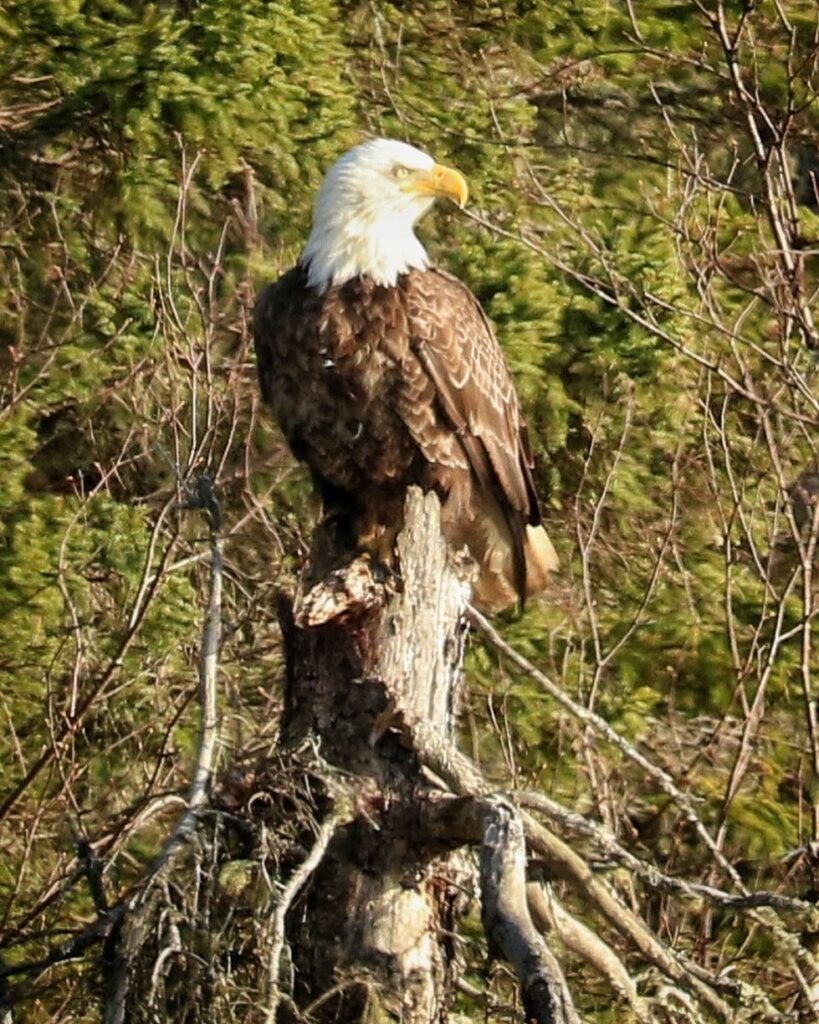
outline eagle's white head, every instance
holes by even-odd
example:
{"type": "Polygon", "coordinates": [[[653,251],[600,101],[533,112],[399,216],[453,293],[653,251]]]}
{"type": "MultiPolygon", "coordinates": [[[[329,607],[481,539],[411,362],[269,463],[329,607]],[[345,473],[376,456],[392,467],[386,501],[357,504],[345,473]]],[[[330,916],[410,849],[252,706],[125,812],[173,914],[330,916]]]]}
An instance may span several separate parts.
{"type": "Polygon", "coordinates": [[[400,275],[412,268],[425,268],[428,264],[427,253],[413,232],[415,223],[438,197],[450,197],[463,207],[468,193],[466,181],[459,171],[435,163],[427,154],[403,142],[384,139],[375,139],[359,145],[345,153],[327,173],[315,203],[313,227],[300,261],[308,270],[308,283],[320,290],[343,284],[357,275],[367,275],[380,285],[394,285],[400,275]]]}

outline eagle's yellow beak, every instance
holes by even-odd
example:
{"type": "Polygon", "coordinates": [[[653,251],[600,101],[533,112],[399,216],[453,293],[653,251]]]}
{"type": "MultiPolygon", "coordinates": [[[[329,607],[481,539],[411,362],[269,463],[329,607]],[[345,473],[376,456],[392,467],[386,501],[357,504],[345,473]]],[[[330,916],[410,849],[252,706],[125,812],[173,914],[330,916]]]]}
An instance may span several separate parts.
{"type": "Polygon", "coordinates": [[[463,208],[468,198],[468,185],[463,175],[455,169],[436,163],[430,170],[415,173],[409,186],[409,190],[423,196],[444,197],[450,198],[463,208]]]}

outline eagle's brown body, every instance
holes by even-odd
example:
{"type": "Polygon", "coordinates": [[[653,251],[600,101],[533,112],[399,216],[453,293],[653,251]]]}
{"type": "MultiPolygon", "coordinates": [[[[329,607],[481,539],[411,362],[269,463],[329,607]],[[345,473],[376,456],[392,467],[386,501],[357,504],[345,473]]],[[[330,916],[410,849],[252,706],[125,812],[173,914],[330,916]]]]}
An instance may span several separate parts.
{"type": "Polygon", "coordinates": [[[326,500],[350,508],[358,540],[378,550],[378,537],[391,541],[401,524],[404,492],[412,483],[437,490],[443,501],[443,532],[454,547],[467,545],[480,570],[474,593],[480,606],[495,611],[542,589],[557,560],[541,522],[532,476],[532,456],[514,388],[501,350],[477,301],[463,284],[441,271],[414,269],[401,275],[394,286],[380,286],[364,275],[320,292],[308,284],[306,270],[298,265],[260,294],[256,312],[255,337],[261,387],[296,457],[307,462],[326,500]]]}

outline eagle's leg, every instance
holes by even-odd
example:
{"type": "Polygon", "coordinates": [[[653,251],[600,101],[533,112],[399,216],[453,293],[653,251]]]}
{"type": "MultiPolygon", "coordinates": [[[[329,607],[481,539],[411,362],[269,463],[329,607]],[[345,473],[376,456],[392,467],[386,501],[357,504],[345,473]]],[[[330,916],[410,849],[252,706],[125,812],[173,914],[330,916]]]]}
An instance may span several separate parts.
{"type": "Polygon", "coordinates": [[[395,551],[395,543],[398,531],[390,530],[388,536],[384,531],[376,538],[363,540],[359,547],[358,557],[369,562],[374,580],[380,583],[393,584],[400,580],[400,573],[395,551]]]}
{"type": "Polygon", "coordinates": [[[318,474],[313,473],[314,485],[321,498],[321,518],[323,530],[331,536],[337,553],[332,569],[337,570],[362,558],[370,564],[370,572],[375,582],[391,584],[396,581],[397,571],[395,547],[397,536],[403,525],[403,491],[385,495],[382,491],[369,492],[354,496],[348,491],[331,483],[318,474]]]}
{"type": "Polygon", "coordinates": [[[358,557],[364,557],[371,561],[374,578],[378,579],[384,582],[399,576],[396,553],[396,541],[400,528],[380,524],[358,536],[358,557]]]}
{"type": "Polygon", "coordinates": [[[397,537],[403,525],[403,496],[380,497],[380,500],[362,500],[361,511],[356,522],[357,546],[359,554],[368,556],[372,562],[374,576],[386,582],[394,579],[399,575],[397,562],[396,545],[397,537]]]}
{"type": "Polygon", "coordinates": [[[300,627],[316,626],[364,613],[376,605],[383,606],[390,594],[397,590],[397,575],[394,569],[394,545],[398,527],[385,524],[380,516],[365,513],[363,509],[371,508],[364,495],[360,503],[354,500],[349,493],[315,476],[315,482],[322,501],[321,521],[314,533],[309,566],[294,607],[294,619],[300,627]]]}

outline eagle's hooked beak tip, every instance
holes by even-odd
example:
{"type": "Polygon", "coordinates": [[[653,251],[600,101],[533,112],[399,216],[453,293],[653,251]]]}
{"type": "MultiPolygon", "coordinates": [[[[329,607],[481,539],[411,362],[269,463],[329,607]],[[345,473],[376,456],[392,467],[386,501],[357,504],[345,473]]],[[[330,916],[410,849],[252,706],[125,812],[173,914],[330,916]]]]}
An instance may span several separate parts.
{"type": "Polygon", "coordinates": [[[461,210],[465,207],[469,196],[468,184],[463,174],[456,169],[440,165],[436,165],[441,174],[441,187],[443,194],[450,197],[461,210]]]}
{"type": "Polygon", "coordinates": [[[463,210],[468,199],[468,184],[463,174],[454,168],[439,164],[435,164],[430,170],[418,176],[415,182],[415,190],[424,195],[431,195],[437,198],[449,198],[463,210]]]}

